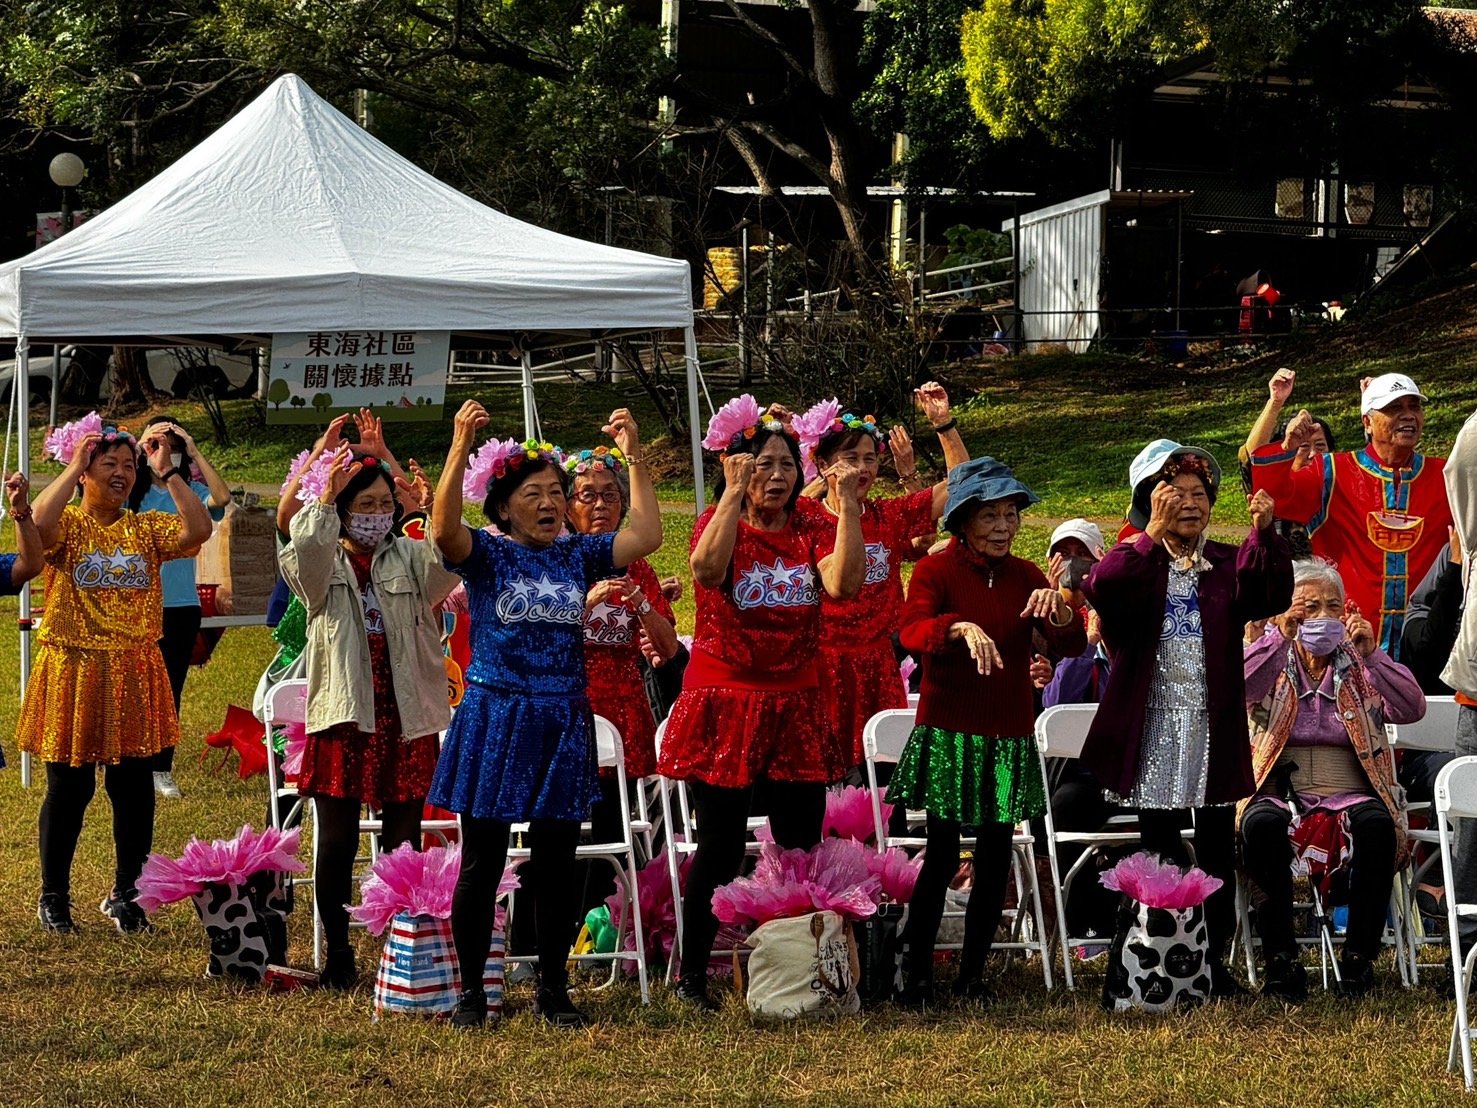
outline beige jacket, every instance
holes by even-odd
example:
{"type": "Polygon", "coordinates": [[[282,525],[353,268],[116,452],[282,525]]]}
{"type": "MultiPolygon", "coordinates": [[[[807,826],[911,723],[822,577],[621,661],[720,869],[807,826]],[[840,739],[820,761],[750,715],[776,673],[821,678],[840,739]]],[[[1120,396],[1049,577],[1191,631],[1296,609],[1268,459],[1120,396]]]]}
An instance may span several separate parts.
{"type": "Polygon", "coordinates": [[[1444,468],[1444,477],[1454,524],[1460,536],[1463,554],[1464,606],[1457,640],[1441,677],[1448,686],[1470,698],[1477,698],[1477,572],[1473,571],[1477,563],[1477,412],[1473,412],[1460,430],[1444,468]]]}
{"type": "MultiPolygon", "coordinates": [[[[340,723],[351,722],[364,734],[375,731],[373,686],[361,595],[349,557],[339,543],[340,523],[333,507],[314,500],[303,507],[291,521],[289,543],[279,549],[279,562],[286,584],[308,609],[306,659],[308,686],[306,730],[314,734],[340,723]]],[[[384,539],[372,557],[371,580],[382,611],[396,703],[406,739],[441,732],[450,720],[446,673],[439,633],[441,621],[432,610],[460,580],[444,568],[432,542],[400,537],[384,539]]]]}

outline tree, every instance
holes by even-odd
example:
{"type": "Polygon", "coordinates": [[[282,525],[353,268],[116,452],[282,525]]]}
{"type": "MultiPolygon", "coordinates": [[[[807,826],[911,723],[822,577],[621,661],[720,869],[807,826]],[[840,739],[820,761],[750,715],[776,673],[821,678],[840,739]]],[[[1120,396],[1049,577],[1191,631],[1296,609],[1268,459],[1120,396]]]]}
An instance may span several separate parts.
{"type": "Polygon", "coordinates": [[[300,395],[293,395],[290,400],[289,403],[291,407],[306,407],[306,400],[300,395]]]}
{"type": "Polygon", "coordinates": [[[311,403],[315,410],[321,413],[326,413],[333,403],[331,394],[323,392],[315,393],[311,399],[311,403]]]}
{"type": "Polygon", "coordinates": [[[267,401],[272,403],[275,409],[280,410],[281,404],[292,398],[291,387],[285,378],[277,377],[270,382],[266,396],[267,401]]]}

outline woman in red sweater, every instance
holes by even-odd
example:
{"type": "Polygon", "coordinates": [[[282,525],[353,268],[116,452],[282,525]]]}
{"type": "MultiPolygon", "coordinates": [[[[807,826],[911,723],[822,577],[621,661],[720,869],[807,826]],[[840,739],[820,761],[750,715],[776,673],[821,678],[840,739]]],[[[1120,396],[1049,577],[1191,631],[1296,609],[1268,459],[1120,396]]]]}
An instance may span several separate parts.
{"type": "Polygon", "coordinates": [[[933,952],[947,888],[959,865],[961,826],[975,827],[974,886],[969,901],[956,995],[984,1003],[991,995],[982,978],[984,961],[1003,908],[1014,826],[1045,811],[1045,791],[1033,742],[1032,632],[1039,629],[1056,655],[1075,656],[1087,647],[1079,598],[1054,590],[1036,565],[1009,553],[1020,524],[1020,511],[1039,499],[1000,461],[987,457],[961,464],[950,473],[944,526],[955,538],[944,551],[918,564],[902,614],[901,640],[905,648],[922,657],[923,673],[916,725],[896,769],[887,800],[927,811],[927,846],[903,938],[905,984],[898,1002],[913,1008],[933,1005],[933,952]]]}

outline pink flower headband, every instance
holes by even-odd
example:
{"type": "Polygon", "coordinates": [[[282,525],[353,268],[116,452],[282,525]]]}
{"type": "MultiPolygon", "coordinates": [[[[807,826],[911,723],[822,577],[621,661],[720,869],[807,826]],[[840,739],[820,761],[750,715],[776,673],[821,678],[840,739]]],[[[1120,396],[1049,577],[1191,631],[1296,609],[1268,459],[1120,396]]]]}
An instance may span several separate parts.
{"type": "Polygon", "coordinates": [[[887,437],[874,415],[858,416],[850,412],[842,413],[838,400],[834,398],[819,402],[802,415],[794,418],[794,427],[799,438],[806,482],[814,480],[819,472],[815,460],[820,443],[827,437],[854,431],[864,432],[872,437],[880,455],[887,452],[887,437]]]}
{"type": "Polygon", "coordinates": [[[792,416],[778,403],[762,411],[752,395],[744,393],[724,404],[712,417],[702,444],[705,449],[718,452],[724,458],[729,451],[738,448],[745,440],[753,438],[759,430],[785,434],[792,438],[796,437],[792,416]]]}
{"type": "Polygon", "coordinates": [[[566,471],[572,475],[582,475],[593,470],[605,469],[615,472],[627,469],[626,457],[618,447],[601,446],[567,455],[563,464],[566,471]]]}
{"type": "MultiPolygon", "coordinates": [[[[283,495],[294,478],[301,477],[297,492],[297,499],[304,503],[310,503],[321,498],[328,484],[328,479],[333,460],[333,452],[325,451],[309,464],[311,451],[305,449],[294,460],[281,490],[283,495]]],[[[393,480],[387,463],[373,455],[352,453],[352,458],[368,466],[372,463],[382,469],[393,490],[393,480]]]]}
{"type": "Polygon", "coordinates": [[[462,486],[464,499],[480,502],[484,500],[493,481],[522,466],[525,461],[546,460],[557,466],[564,467],[565,457],[561,449],[550,443],[532,439],[521,442],[510,438],[500,441],[492,438],[470,456],[463,478],[462,486]]]}
{"type": "Polygon", "coordinates": [[[136,444],[136,437],[125,428],[105,423],[97,412],[93,411],[75,421],[70,422],[54,429],[45,437],[43,448],[45,454],[65,465],[70,463],[78,446],[85,437],[91,434],[100,434],[103,440],[97,445],[103,448],[109,447],[121,441],[136,444]]]}

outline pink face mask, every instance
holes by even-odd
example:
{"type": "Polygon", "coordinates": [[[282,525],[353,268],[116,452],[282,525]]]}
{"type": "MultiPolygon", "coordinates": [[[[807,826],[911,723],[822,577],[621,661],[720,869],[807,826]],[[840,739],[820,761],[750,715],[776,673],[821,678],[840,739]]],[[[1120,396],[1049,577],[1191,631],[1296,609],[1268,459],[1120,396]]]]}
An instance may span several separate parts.
{"type": "Polygon", "coordinates": [[[345,529],[350,538],[363,547],[371,549],[376,548],[392,528],[394,521],[394,513],[359,513],[349,512],[345,529]]]}

